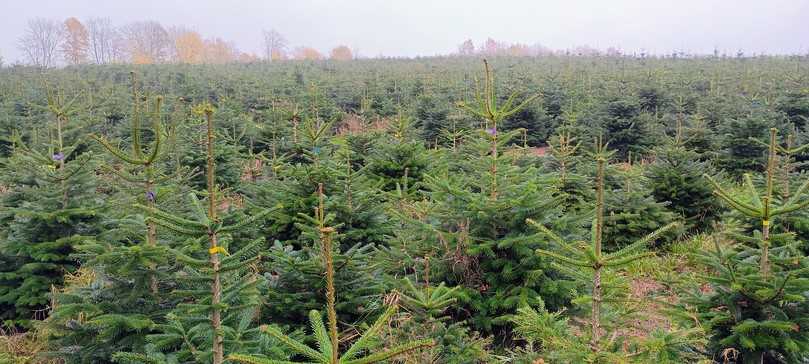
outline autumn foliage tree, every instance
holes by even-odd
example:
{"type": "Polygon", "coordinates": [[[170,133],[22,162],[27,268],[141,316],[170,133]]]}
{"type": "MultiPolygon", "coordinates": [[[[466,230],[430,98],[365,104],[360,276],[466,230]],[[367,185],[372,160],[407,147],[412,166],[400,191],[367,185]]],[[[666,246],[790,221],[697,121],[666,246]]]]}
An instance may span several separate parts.
{"type": "Polygon", "coordinates": [[[204,62],[210,64],[223,64],[235,61],[238,56],[238,52],[233,44],[220,38],[205,40],[204,62]]]}
{"type": "Polygon", "coordinates": [[[343,61],[347,61],[353,59],[353,54],[350,48],[344,45],[340,45],[331,50],[330,55],[330,59],[334,60],[343,61]]]}
{"type": "Polygon", "coordinates": [[[205,43],[198,32],[186,30],[180,30],[174,37],[174,44],[176,61],[180,63],[197,64],[202,63],[205,49],[205,43]]]}
{"type": "Polygon", "coordinates": [[[321,60],[325,58],[320,52],[315,49],[311,47],[299,47],[295,49],[294,55],[294,59],[299,60],[321,60]]]}
{"type": "Polygon", "coordinates": [[[64,23],[64,41],[61,48],[64,57],[68,64],[75,65],[85,63],[88,59],[89,37],[87,29],[76,17],[69,17],[64,23]]]}

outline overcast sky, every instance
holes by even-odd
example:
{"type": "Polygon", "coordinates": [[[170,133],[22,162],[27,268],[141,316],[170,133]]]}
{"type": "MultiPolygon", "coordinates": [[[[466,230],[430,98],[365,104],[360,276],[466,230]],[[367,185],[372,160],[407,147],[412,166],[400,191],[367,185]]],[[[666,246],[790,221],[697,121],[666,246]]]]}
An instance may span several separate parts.
{"type": "Polygon", "coordinates": [[[108,17],[117,25],[139,20],[156,20],[166,25],[185,25],[207,36],[218,36],[234,42],[243,51],[259,53],[262,29],[276,29],[287,38],[291,46],[311,46],[325,53],[336,45],[345,44],[358,49],[363,56],[408,56],[446,54],[454,51],[459,43],[468,38],[479,44],[488,37],[499,40],[532,44],[539,43],[556,50],[586,45],[604,49],[613,46],[631,52],[643,49],[652,53],[666,53],[677,50],[710,54],[715,47],[732,54],[741,48],[747,53],[806,53],[809,49],[809,0],[574,0],[552,1],[530,0],[353,0],[227,0],[0,0],[0,54],[8,63],[21,57],[16,45],[28,18],[41,17],[59,19],[74,16],[82,20],[93,16],[108,17]]]}

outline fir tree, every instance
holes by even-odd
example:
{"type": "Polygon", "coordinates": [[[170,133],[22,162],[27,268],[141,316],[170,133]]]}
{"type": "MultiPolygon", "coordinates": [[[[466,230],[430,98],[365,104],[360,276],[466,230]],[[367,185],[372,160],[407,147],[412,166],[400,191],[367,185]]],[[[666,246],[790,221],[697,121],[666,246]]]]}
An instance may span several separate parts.
{"type": "MultiPolygon", "coordinates": [[[[633,164],[631,160],[626,163],[622,163],[613,169],[615,178],[611,181],[605,181],[607,190],[611,192],[605,196],[604,245],[605,251],[614,251],[631,244],[635,241],[656,230],[659,226],[663,226],[678,220],[678,216],[667,208],[668,202],[657,202],[648,188],[648,183],[645,178],[642,164],[633,164]],[[619,184],[620,188],[615,188],[614,184],[619,184]]],[[[655,245],[661,246],[674,240],[683,232],[678,228],[668,231],[657,239],[655,245]]]]}
{"type": "MultiPolygon", "coordinates": [[[[262,331],[275,339],[298,355],[306,357],[308,362],[327,364],[368,364],[381,362],[420,348],[432,345],[431,340],[420,340],[410,341],[389,349],[376,352],[371,351],[378,345],[376,339],[396,310],[396,306],[392,305],[355,341],[341,354],[339,334],[337,323],[336,297],[334,263],[332,257],[334,248],[332,244],[336,229],[327,224],[334,216],[326,215],[322,183],[319,187],[319,203],[315,211],[315,217],[310,219],[318,228],[323,261],[325,266],[327,326],[323,323],[321,314],[317,311],[311,311],[309,317],[314,337],[318,346],[318,350],[313,349],[306,345],[284,334],[275,326],[263,326],[262,331]]],[[[233,354],[227,358],[236,362],[262,364],[291,363],[274,360],[264,356],[233,354]]]]}
{"type": "Polygon", "coordinates": [[[76,272],[79,263],[72,257],[78,245],[93,238],[99,231],[99,220],[103,208],[102,199],[95,194],[96,184],[94,170],[95,163],[90,153],[81,151],[85,148],[80,139],[69,145],[65,137],[66,130],[77,128],[69,120],[77,111],[77,96],[68,101],[61,92],[48,90],[48,103],[46,108],[55,120],[48,126],[48,139],[40,144],[36,131],[31,135],[32,141],[26,145],[20,136],[16,137],[13,155],[3,165],[3,182],[10,190],[2,196],[0,255],[13,263],[0,269],[0,306],[3,312],[0,316],[8,326],[29,326],[34,318],[44,319],[50,305],[51,291],[62,286],[64,274],[76,272]]]}
{"type": "Polygon", "coordinates": [[[734,118],[721,125],[719,131],[723,136],[720,143],[721,150],[717,158],[717,165],[736,177],[740,177],[744,172],[751,171],[763,172],[766,162],[763,157],[767,149],[759,143],[751,142],[751,138],[767,143],[767,129],[773,126],[772,122],[774,118],[770,115],[759,111],[755,111],[744,117],[734,118]]]}
{"type": "Polygon", "coordinates": [[[586,178],[578,170],[582,157],[578,154],[583,144],[573,135],[572,130],[577,130],[577,113],[567,110],[563,113],[564,121],[557,135],[548,140],[548,155],[545,160],[544,167],[554,172],[559,190],[565,194],[564,201],[567,208],[573,209],[585,206],[583,202],[592,194],[591,189],[586,178]]]}
{"type": "Polygon", "coordinates": [[[653,143],[652,136],[652,131],[653,125],[656,121],[653,114],[641,112],[639,103],[637,99],[632,97],[622,97],[609,102],[606,106],[607,117],[603,125],[604,135],[615,149],[618,156],[621,160],[627,159],[631,151],[635,153],[643,152],[645,147],[653,143]]]}
{"type": "MultiPolygon", "coordinates": [[[[522,168],[515,163],[520,154],[511,152],[500,153],[520,131],[504,133],[498,130],[499,123],[532,101],[535,96],[516,104],[517,95],[513,94],[502,104],[497,101],[491,69],[485,62],[486,78],[477,93],[475,105],[459,104],[462,108],[483,119],[487,129],[477,131],[456,150],[445,151],[443,164],[425,177],[422,187],[430,198],[431,206],[425,207],[426,215],[418,211],[412,216],[402,216],[413,229],[400,233],[405,253],[423,256],[431,250],[439,256],[442,267],[438,279],[453,285],[462,286],[464,310],[476,328],[489,333],[496,332],[504,341],[509,339],[510,329],[505,317],[516,312],[517,308],[524,305],[535,305],[541,296],[556,306],[564,304],[570,286],[555,280],[556,272],[545,265],[533,251],[537,246],[525,241],[528,234],[524,226],[524,219],[531,218],[543,221],[557,217],[561,211],[556,207],[561,198],[550,182],[540,177],[534,167],[522,168]]],[[[558,227],[564,226],[568,221],[564,219],[557,219],[558,227]]],[[[411,208],[402,208],[407,213],[411,208]]]]}
{"type": "Polygon", "coordinates": [[[645,247],[665,232],[675,227],[676,223],[669,224],[656,230],[650,234],[612,253],[603,253],[603,234],[605,223],[605,202],[604,191],[605,167],[611,154],[599,142],[594,156],[597,164],[596,173],[596,190],[595,217],[592,225],[590,245],[586,245],[579,241],[567,241],[541,224],[531,220],[526,220],[560,248],[560,253],[543,249],[537,249],[537,253],[551,258],[558,261],[558,267],[564,271],[583,280],[587,279],[591,287],[590,306],[590,348],[596,358],[614,351],[613,339],[602,341],[602,308],[605,296],[602,276],[607,269],[616,269],[649,256],[651,253],[645,251],[645,247]],[[584,273],[580,269],[588,269],[584,273]]]}
{"type": "Polygon", "coordinates": [[[442,102],[439,101],[435,95],[424,95],[419,98],[416,113],[417,122],[416,126],[421,127],[422,131],[421,135],[426,144],[432,146],[438,141],[441,131],[448,127],[447,120],[449,112],[442,102]]]}
{"type": "MultiPolygon", "coordinates": [[[[141,186],[146,206],[154,209],[157,196],[156,185],[168,177],[160,174],[157,165],[159,158],[165,156],[161,153],[162,143],[162,132],[160,116],[162,101],[162,97],[157,97],[153,108],[151,136],[153,140],[145,149],[142,145],[142,135],[141,116],[143,107],[140,103],[140,96],[137,90],[137,84],[134,73],[131,74],[133,94],[133,112],[131,118],[131,151],[128,153],[113,145],[103,137],[92,135],[109,153],[122,162],[132,167],[131,173],[125,169],[119,170],[108,168],[108,170],[127,182],[141,186]]],[[[157,245],[157,227],[154,221],[148,221],[146,233],[146,249],[153,248],[157,245]]],[[[154,294],[158,291],[157,280],[153,275],[150,279],[150,288],[154,294]]],[[[154,263],[149,268],[154,270],[154,263]]]]}
{"type": "MultiPolygon", "coordinates": [[[[249,272],[248,266],[259,259],[258,253],[263,243],[263,237],[230,254],[227,250],[231,234],[251,224],[258,222],[273,210],[268,209],[230,224],[224,224],[218,216],[219,202],[217,197],[220,193],[217,188],[215,180],[213,107],[209,104],[201,104],[195,110],[204,117],[207,125],[206,147],[207,151],[207,212],[193,192],[188,196],[195,216],[193,220],[143,205],[138,206],[150,215],[148,220],[176,234],[187,236],[192,240],[183,251],[173,250],[176,259],[188,268],[183,275],[187,281],[176,295],[193,298],[194,302],[180,304],[174,314],[170,315],[168,323],[158,328],[164,332],[150,336],[149,340],[159,348],[180,348],[182,357],[199,361],[210,361],[215,364],[223,363],[226,350],[241,349],[249,331],[247,325],[251,320],[257,301],[259,278],[249,272]],[[199,244],[207,240],[208,259],[199,259],[199,244]],[[209,283],[208,288],[200,286],[200,282],[209,283]]],[[[120,353],[115,358],[120,361],[149,359],[149,355],[120,353]]]]}
{"type": "Polygon", "coordinates": [[[165,173],[166,157],[161,120],[161,97],[156,97],[151,111],[142,103],[136,80],[132,73],[133,111],[131,115],[131,146],[125,150],[115,146],[104,137],[92,135],[121,165],[105,166],[104,170],[115,179],[121,181],[122,193],[111,198],[119,207],[104,216],[105,230],[93,240],[83,243],[74,254],[80,261],[91,281],[67,286],[54,297],[55,306],[46,326],[51,346],[72,348],[67,352],[57,351],[64,359],[79,362],[110,360],[113,353],[121,351],[139,351],[144,349],[147,335],[177,301],[167,295],[169,266],[169,258],[165,243],[159,245],[156,224],[124,205],[138,200],[150,208],[154,208],[158,200],[169,202],[177,188],[166,184],[177,176],[165,173]],[[141,125],[144,114],[152,117],[152,127],[148,133],[143,133],[141,125]],[[147,145],[146,138],[153,140],[147,145]]]}
{"type": "Polygon", "coordinates": [[[743,196],[736,196],[718,184],[713,178],[706,176],[715,188],[714,193],[735,210],[758,221],[761,227],[752,237],[732,235],[740,244],[724,247],[715,241],[714,250],[698,253],[699,260],[717,274],[705,277],[712,289],[710,293],[694,292],[688,303],[696,309],[697,318],[710,330],[711,338],[709,347],[714,353],[735,352],[737,362],[758,364],[771,361],[804,362],[809,348],[808,311],[805,294],[809,288],[809,261],[794,249],[796,244],[787,234],[773,234],[771,230],[773,225],[787,214],[804,209],[809,205],[806,195],[809,181],[805,182],[788,197],[780,198],[775,192],[778,151],[786,151],[777,145],[776,129],[770,129],[770,135],[763,193],[759,191],[749,174],[744,176],[745,191],[743,196]],[[775,245],[778,240],[785,243],[775,245]]]}
{"type": "Polygon", "coordinates": [[[386,235],[390,233],[391,225],[384,211],[384,195],[381,188],[383,180],[370,173],[368,166],[360,164],[362,156],[355,152],[347,137],[330,135],[330,124],[307,120],[302,127],[300,138],[301,154],[297,162],[279,163],[275,177],[245,188],[258,205],[284,204],[283,212],[264,228],[264,233],[278,238],[267,254],[268,262],[262,267],[271,284],[266,293],[269,301],[282,303],[282,305],[270,305],[263,314],[279,324],[296,323],[306,319],[310,310],[321,307],[322,270],[319,250],[311,249],[311,242],[317,242],[320,236],[307,222],[304,216],[318,204],[318,183],[326,186],[326,207],[335,213],[334,227],[345,228],[346,233],[334,236],[335,250],[333,258],[339,268],[335,273],[339,278],[336,283],[343,293],[343,299],[337,305],[338,312],[345,317],[362,317],[368,297],[383,293],[379,266],[372,261],[372,254],[376,246],[385,244],[386,235]]]}
{"type": "Polygon", "coordinates": [[[462,294],[459,286],[449,287],[443,282],[436,285],[431,282],[431,260],[428,256],[422,259],[424,271],[422,278],[423,282],[413,283],[408,277],[397,283],[401,286],[397,290],[399,301],[405,313],[403,317],[394,321],[399,323],[394,332],[389,334],[385,341],[406,340],[423,337],[432,339],[435,345],[410,354],[410,361],[414,362],[459,364],[464,363],[486,363],[494,359],[487,349],[491,342],[491,338],[481,338],[478,333],[468,328],[465,322],[453,322],[449,312],[452,305],[457,303],[459,298],[462,294]]]}
{"type": "Polygon", "coordinates": [[[668,144],[654,149],[654,162],[645,169],[645,175],[648,181],[646,184],[655,200],[661,203],[668,203],[667,208],[681,215],[685,220],[688,227],[700,231],[706,230],[717,219],[720,206],[714,197],[711,188],[705,184],[702,176],[710,167],[709,163],[699,160],[699,155],[686,147],[687,140],[684,139],[682,126],[680,125],[674,138],[668,144]]]}
{"type": "Polygon", "coordinates": [[[366,158],[366,165],[369,173],[384,182],[383,187],[386,191],[395,191],[398,184],[400,188],[406,173],[409,186],[414,186],[422,181],[423,175],[430,167],[430,153],[423,142],[414,138],[411,118],[400,113],[390,128],[390,133],[378,137],[370,153],[366,158]]]}

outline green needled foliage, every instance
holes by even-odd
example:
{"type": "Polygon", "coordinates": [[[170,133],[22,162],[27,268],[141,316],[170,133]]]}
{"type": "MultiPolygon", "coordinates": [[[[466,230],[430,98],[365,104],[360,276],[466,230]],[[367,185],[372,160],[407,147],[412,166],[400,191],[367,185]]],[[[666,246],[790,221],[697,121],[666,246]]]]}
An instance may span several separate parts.
{"type": "Polygon", "coordinates": [[[18,135],[13,137],[14,142],[12,156],[2,164],[2,183],[10,189],[0,197],[0,260],[7,263],[0,267],[0,318],[7,327],[30,327],[33,320],[46,318],[52,305],[51,292],[62,287],[65,273],[75,273],[79,264],[72,256],[76,251],[76,247],[99,233],[103,211],[103,201],[95,195],[96,179],[94,174],[95,162],[80,140],[69,143],[65,136],[67,131],[76,127],[70,122],[77,109],[76,96],[68,102],[62,93],[48,89],[47,111],[52,119],[47,128],[46,142],[39,143],[35,135],[28,144],[18,135]]]}
{"type": "Polygon", "coordinates": [[[711,167],[708,163],[698,160],[698,155],[681,144],[670,144],[655,149],[655,161],[646,168],[645,174],[652,197],[659,203],[667,203],[666,208],[679,214],[685,221],[685,225],[691,230],[697,232],[708,231],[713,223],[718,219],[721,206],[710,185],[706,184],[702,175],[711,167]]]}
{"type": "Polygon", "coordinates": [[[763,218],[746,207],[766,198],[769,127],[778,128],[770,211],[809,200],[800,190],[809,170],[809,56],[772,56],[597,53],[584,47],[561,52],[491,40],[478,47],[469,40],[457,55],[436,57],[264,62],[242,53],[234,64],[207,64],[211,51],[229,51],[226,44],[177,29],[165,29],[172,40],[183,41],[154,64],[79,64],[40,70],[16,64],[0,68],[0,318],[0,355],[0,362],[209,364],[229,357],[283,363],[339,360],[381,316],[383,329],[371,332],[352,362],[421,339],[434,343],[383,361],[391,364],[690,363],[804,363],[807,356],[809,206],[770,217],[765,271],[761,271],[763,218]],[[583,153],[600,134],[615,152],[604,165],[600,262],[590,231],[596,219],[596,165],[583,153]],[[643,249],[619,251],[683,216],[684,228],[670,228],[643,249]],[[168,61],[187,45],[205,47],[204,57],[188,64],[168,61]],[[593,302],[600,302],[598,350],[591,349],[593,302]],[[193,106],[207,100],[217,109],[210,120],[193,106]],[[709,174],[734,202],[723,201],[703,174],[709,174]],[[562,246],[525,220],[540,224],[568,245],[562,246]],[[594,295],[594,277],[600,264],[600,291],[594,295]],[[64,96],[40,86],[44,81],[64,91],[64,96]],[[326,213],[321,224],[311,213],[316,207],[326,213]],[[284,206],[253,222],[267,207],[284,206]],[[212,200],[217,218],[209,218],[212,200]]]}
{"type": "MultiPolygon", "coordinates": [[[[206,282],[210,285],[207,291],[193,284],[181,295],[194,298],[195,302],[181,304],[175,316],[174,325],[191,325],[192,339],[181,340],[190,356],[197,360],[210,361],[215,364],[221,364],[224,360],[225,352],[238,347],[226,348],[227,340],[240,333],[229,325],[250,320],[251,308],[258,304],[256,287],[259,282],[255,275],[247,273],[248,266],[259,259],[258,253],[263,242],[263,238],[257,240],[237,252],[229,253],[227,249],[231,234],[246,226],[257,223],[268,216],[275,209],[268,209],[225,226],[218,216],[218,192],[215,183],[213,108],[210,104],[201,104],[196,109],[199,115],[204,117],[207,123],[207,212],[194,193],[189,194],[189,201],[195,215],[192,220],[148,206],[136,205],[150,216],[147,220],[176,234],[190,238],[192,242],[208,241],[207,260],[198,258],[200,251],[173,251],[177,261],[192,269],[185,273],[190,282],[206,282]],[[208,324],[198,324],[206,320],[208,324]],[[199,341],[205,346],[201,349],[199,341]],[[207,319],[200,315],[209,315],[207,319]],[[223,281],[223,277],[231,278],[223,281]]],[[[162,340],[159,334],[149,338],[155,342],[162,340]]]]}
{"type": "MultiPolygon", "coordinates": [[[[327,318],[328,326],[324,325],[321,314],[314,310],[310,312],[309,318],[313,335],[317,344],[316,350],[290,337],[274,326],[262,326],[262,331],[276,340],[296,354],[305,357],[307,361],[300,363],[339,364],[366,364],[377,363],[394,358],[408,352],[432,345],[432,340],[422,340],[410,341],[382,351],[375,352],[371,351],[379,345],[377,339],[387,325],[392,316],[396,313],[397,306],[391,304],[382,315],[358,338],[341,354],[338,326],[337,328],[336,293],[334,280],[333,243],[333,236],[336,232],[335,228],[327,225],[327,215],[325,211],[323,188],[322,184],[318,187],[319,203],[315,211],[313,222],[317,225],[325,268],[327,312],[327,318]]],[[[268,364],[295,363],[288,361],[281,361],[253,355],[232,354],[228,356],[229,360],[244,363],[268,364]]]]}
{"type": "Polygon", "coordinates": [[[586,269],[592,272],[592,288],[590,326],[590,347],[593,352],[610,351],[609,345],[601,341],[602,332],[601,323],[603,297],[602,272],[605,268],[615,269],[652,255],[644,249],[662,234],[675,227],[677,223],[672,223],[658,229],[646,236],[612,253],[604,254],[602,250],[602,241],[604,222],[604,189],[605,167],[612,153],[607,151],[606,145],[602,145],[599,139],[594,156],[597,164],[596,187],[595,219],[592,225],[590,244],[578,241],[571,242],[564,239],[541,224],[529,219],[528,223],[536,228],[557,247],[559,251],[552,251],[544,249],[537,249],[537,253],[554,259],[565,271],[574,272],[586,269]]]}
{"type": "MultiPolygon", "coordinates": [[[[142,186],[147,207],[154,208],[157,195],[153,187],[167,177],[159,175],[156,166],[158,159],[165,156],[161,153],[163,133],[161,126],[161,119],[162,97],[157,97],[153,108],[151,136],[153,140],[148,146],[142,145],[141,111],[142,107],[137,82],[133,71],[131,77],[133,97],[133,113],[131,119],[131,147],[128,153],[113,145],[102,136],[90,135],[96,140],[114,157],[136,169],[134,173],[124,170],[118,170],[114,168],[108,168],[108,170],[128,182],[142,186]]],[[[153,246],[157,244],[156,224],[150,221],[147,225],[147,244],[153,246]]],[[[152,289],[157,290],[153,285],[152,289]]]]}
{"type": "Polygon", "coordinates": [[[711,287],[710,292],[693,291],[685,303],[711,334],[709,348],[713,353],[734,352],[740,362],[761,364],[769,361],[800,362],[806,359],[806,353],[809,349],[809,307],[805,296],[809,288],[809,261],[796,251],[796,241],[791,233],[772,234],[770,228],[787,214],[806,209],[809,204],[806,194],[809,182],[805,182],[791,194],[779,198],[775,191],[778,153],[791,154],[791,146],[784,148],[777,144],[777,129],[770,129],[764,191],[760,192],[749,175],[744,176],[744,190],[741,195],[734,195],[711,178],[706,176],[715,188],[714,193],[735,210],[758,221],[762,229],[750,237],[734,234],[729,234],[738,243],[728,246],[715,239],[713,250],[696,253],[697,259],[714,273],[702,277],[711,287]],[[781,242],[778,246],[772,242],[781,242]]]}
{"type": "MultiPolygon", "coordinates": [[[[82,265],[91,276],[91,281],[68,286],[52,298],[56,304],[45,326],[51,334],[50,340],[53,347],[70,346],[74,350],[63,354],[63,359],[78,362],[109,360],[113,353],[120,351],[137,351],[143,349],[146,336],[172,303],[165,290],[168,252],[165,246],[159,245],[155,222],[144,222],[142,215],[126,207],[109,213],[106,219],[107,230],[96,239],[82,244],[75,255],[82,261],[82,265]],[[144,228],[136,233],[129,231],[144,228]]],[[[161,150],[162,131],[160,122],[161,98],[157,97],[151,114],[153,120],[151,134],[153,140],[148,147],[142,147],[141,114],[146,114],[139,94],[134,72],[131,76],[134,108],[131,118],[132,146],[126,153],[102,137],[91,134],[115,159],[125,164],[121,169],[104,165],[103,170],[117,177],[128,187],[134,184],[135,190],[124,187],[125,193],[153,208],[158,197],[158,187],[173,178],[160,173],[159,159],[165,155],[161,150]]]]}
{"type": "Polygon", "coordinates": [[[433,287],[428,284],[422,288],[416,287],[407,277],[404,281],[404,289],[400,296],[403,305],[415,314],[422,315],[433,318],[438,316],[447,309],[447,307],[457,301],[456,295],[459,287],[448,288],[443,281],[437,286],[433,287]]]}
{"type": "Polygon", "coordinates": [[[537,94],[526,99],[519,104],[515,105],[516,98],[518,93],[512,93],[502,105],[498,105],[498,97],[495,92],[494,75],[487,61],[484,58],[485,79],[482,88],[477,81],[474,107],[465,102],[459,102],[458,106],[471,114],[476,116],[486,121],[486,130],[491,136],[491,152],[490,156],[491,162],[491,188],[490,193],[493,200],[497,200],[498,188],[497,170],[498,164],[498,151],[500,144],[498,141],[498,124],[507,118],[515,114],[526,107],[530,103],[540,96],[537,94]]]}
{"type": "Polygon", "coordinates": [[[770,140],[768,146],[768,154],[765,175],[766,180],[763,193],[759,192],[749,174],[744,174],[744,182],[747,194],[744,200],[734,196],[720,185],[716,180],[709,176],[705,176],[715,188],[714,193],[731,207],[749,217],[759,220],[762,227],[761,234],[759,263],[762,274],[766,276],[770,272],[769,250],[771,245],[770,236],[770,230],[775,218],[779,216],[803,209],[809,206],[809,198],[805,197],[809,187],[809,179],[805,182],[795,191],[793,195],[779,202],[774,193],[777,172],[776,168],[777,152],[787,152],[777,145],[777,129],[770,128],[770,140]]]}

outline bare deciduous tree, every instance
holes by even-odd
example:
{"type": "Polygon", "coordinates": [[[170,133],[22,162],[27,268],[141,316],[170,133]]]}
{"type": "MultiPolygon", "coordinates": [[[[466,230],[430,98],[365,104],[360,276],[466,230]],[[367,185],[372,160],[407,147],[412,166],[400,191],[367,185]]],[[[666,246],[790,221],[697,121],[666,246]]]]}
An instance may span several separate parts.
{"type": "Polygon", "coordinates": [[[55,65],[57,53],[64,37],[62,24],[54,20],[42,18],[29,19],[24,35],[19,40],[18,47],[23,53],[28,63],[38,67],[47,68],[55,65]]]}
{"type": "Polygon", "coordinates": [[[475,47],[473,42],[471,39],[467,39],[462,43],[458,46],[458,54],[462,56],[470,56],[475,54],[475,47]]]}
{"type": "Polygon", "coordinates": [[[126,41],[126,50],[131,62],[137,64],[144,64],[159,63],[167,60],[169,52],[171,41],[169,34],[161,24],[155,21],[144,21],[132,23],[122,28],[122,33],[126,41]]]}
{"type": "Polygon", "coordinates": [[[91,18],[87,21],[87,25],[89,44],[89,51],[92,61],[98,64],[107,64],[119,60],[116,55],[120,55],[120,46],[121,42],[117,31],[108,18],[91,18]]]}
{"type": "Polygon", "coordinates": [[[287,41],[280,33],[273,29],[268,31],[266,29],[263,33],[265,59],[269,61],[275,61],[285,59],[286,55],[287,41]]]}

